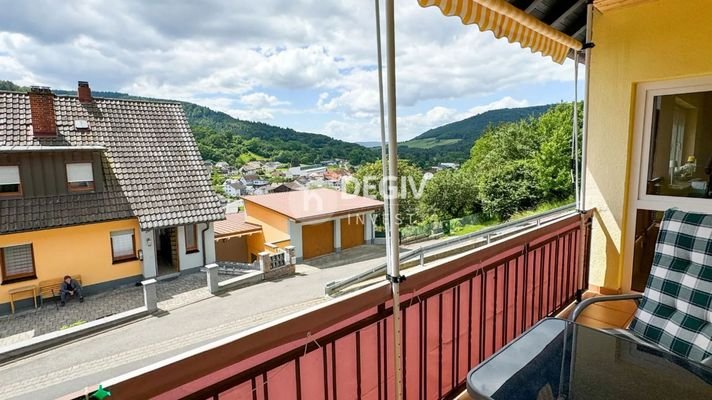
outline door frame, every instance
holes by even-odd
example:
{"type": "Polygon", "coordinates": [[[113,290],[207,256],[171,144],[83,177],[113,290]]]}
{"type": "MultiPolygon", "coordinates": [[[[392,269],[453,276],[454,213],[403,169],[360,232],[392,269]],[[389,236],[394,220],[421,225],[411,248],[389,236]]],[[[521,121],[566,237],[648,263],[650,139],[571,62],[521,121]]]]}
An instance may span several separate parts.
{"type": "MultiPolygon", "coordinates": [[[[163,250],[159,250],[160,242],[160,234],[162,230],[167,231],[171,229],[175,231],[176,239],[176,261],[175,266],[171,258],[171,265],[175,272],[180,272],[180,254],[178,228],[177,226],[168,226],[170,227],[155,228],[153,232],[155,247],[156,276],[160,276],[159,272],[160,268],[160,264],[159,259],[160,255],[159,252],[163,250]]],[[[170,238],[169,243],[171,247],[171,252],[173,251],[172,244],[170,244],[170,238]]],[[[171,256],[172,259],[172,253],[171,256]]]]}
{"type": "Polygon", "coordinates": [[[712,202],[708,199],[701,199],[647,194],[646,189],[647,185],[640,184],[647,181],[648,166],[650,161],[650,151],[652,131],[654,99],[657,96],[712,91],[712,75],[693,78],[676,79],[641,83],[637,84],[634,112],[634,120],[628,184],[628,199],[626,207],[626,219],[624,236],[623,259],[621,282],[621,291],[626,292],[631,292],[634,251],[636,213],[638,209],[663,211],[673,206],[689,211],[703,212],[712,214],[712,202]]]}

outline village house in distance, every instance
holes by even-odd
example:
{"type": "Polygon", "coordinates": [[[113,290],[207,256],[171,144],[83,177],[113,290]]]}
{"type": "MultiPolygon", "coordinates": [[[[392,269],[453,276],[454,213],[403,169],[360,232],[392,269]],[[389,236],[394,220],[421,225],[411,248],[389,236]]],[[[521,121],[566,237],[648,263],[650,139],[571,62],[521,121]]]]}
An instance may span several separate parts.
{"type": "Polygon", "coordinates": [[[79,82],[78,96],[57,96],[47,88],[33,87],[29,93],[0,92],[0,280],[0,315],[9,312],[11,299],[17,305],[29,306],[42,283],[70,275],[80,277],[86,292],[90,293],[156,276],[197,268],[215,261],[213,222],[225,218],[219,199],[213,191],[205,168],[181,105],[175,102],[93,98],[87,82],[79,82]]]}

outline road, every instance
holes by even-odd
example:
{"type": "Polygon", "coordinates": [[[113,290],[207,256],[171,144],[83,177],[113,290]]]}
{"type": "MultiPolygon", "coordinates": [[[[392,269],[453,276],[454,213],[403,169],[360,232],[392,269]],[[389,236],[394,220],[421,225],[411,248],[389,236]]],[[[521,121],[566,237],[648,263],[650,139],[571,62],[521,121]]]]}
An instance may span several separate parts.
{"type": "Polygon", "coordinates": [[[351,249],[315,265],[331,267],[325,268],[297,265],[297,275],[274,281],[268,281],[195,303],[158,316],[150,317],[28,357],[0,367],[0,399],[52,399],[131,371],[291,313],[328,301],[324,294],[324,284],[371,268],[383,262],[384,257],[373,256],[385,251],[382,246],[364,246],[356,249],[351,249]],[[330,266],[351,258],[359,261],[340,266],[330,266]]]}

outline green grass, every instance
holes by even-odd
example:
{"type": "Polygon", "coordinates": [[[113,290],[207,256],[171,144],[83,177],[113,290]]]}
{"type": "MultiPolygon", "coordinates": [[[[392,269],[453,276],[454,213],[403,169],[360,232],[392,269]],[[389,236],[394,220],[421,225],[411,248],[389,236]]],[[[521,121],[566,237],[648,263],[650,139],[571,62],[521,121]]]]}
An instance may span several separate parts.
{"type": "Polygon", "coordinates": [[[466,225],[459,227],[451,229],[450,236],[459,236],[464,235],[475,232],[500,223],[498,220],[494,220],[478,224],[466,225]]]}
{"type": "Polygon", "coordinates": [[[543,213],[547,211],[567,205],[572,204],[575,200],[572,198],[562,200],[545,202],[540,204],[536,207],[532,209],[521,211],[513,215],[509,220],[512,221],[517,220],[531,216],[537,214],[543,213]]]}
{"type": "Polygon", "coordinates": [[[79,320],[75,322],[67,325],[63,325],[60,329],[61,330],[69,329],[69,328],[81,325],[86,323],[88,321],[83,320],[79,320]]]}
{"type": "Polygon", "coordinates": [[[266,160],[266,158],[251,152],[248,152],[240,154],[239,158],[242,163],[246,163],[252,161],[262,161],[266,160]]]}
{"type": "Polygon", "coordinates": [[[457,143],[461,141],[461,139],[445,139],[428,138],[424,139],[419,139],[407,141],[400,145],[413,148],[425,149],[429,149],[434,147],[448,145],[457,143]]]}
{"type": "MultiPolygon", "coordinates": [[[[519,212],[513,215],[508,221],[514,221],[538,214],[573,203],[573,199],[569,198],[564,200],[545,202],[538,205],[537,207],[519,212]]],[[[452,226],[450,236],[459,236],[468,234],[503,223],[497,219],[489,219],[473,224],[469,224],[458,226],[452,226]]]]}

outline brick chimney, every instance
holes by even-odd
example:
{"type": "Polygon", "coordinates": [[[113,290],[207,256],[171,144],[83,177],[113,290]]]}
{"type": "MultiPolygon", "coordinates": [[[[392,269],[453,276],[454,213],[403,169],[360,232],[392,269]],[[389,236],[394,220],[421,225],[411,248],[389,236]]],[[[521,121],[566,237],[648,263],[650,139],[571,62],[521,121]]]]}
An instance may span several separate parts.
{"type": "Polygon", "coordinates": [[[78,88],[77,92],[78,94],[78,98],[81,103],[91,103],[93,100],[90,87],[89,88],[89,83],[85,81],[78,81],[78,88]]]}
{"type": "Polygon", "coordinates": [[[56,117],[54,107],[54,95],[48,87],[32,86],[29,94],[33,132],[35,136],[56,136],[57,132],[56,117]]]}

